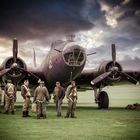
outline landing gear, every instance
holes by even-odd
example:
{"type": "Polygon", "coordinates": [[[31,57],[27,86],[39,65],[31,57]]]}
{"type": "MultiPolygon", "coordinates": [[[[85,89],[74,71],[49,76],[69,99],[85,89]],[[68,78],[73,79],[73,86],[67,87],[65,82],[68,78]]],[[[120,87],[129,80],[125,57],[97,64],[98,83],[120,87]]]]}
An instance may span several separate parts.
{"type": "Polygon", "coordinates": [[[109,98],[107,92],[103,91],[102,90],[104,86],[103,87],[101,84],[99,88],[95,87],[92,89],[94,90],[95,102],[96,103],[98,104],[98,108],[101,109],[107,109],[109,106],[109,98]]]}
{"type": "Polygon", "coordinates": [[[105,91],[101,91],[98,96],[98,108],[101,109],[107,109],[109,106],[109,100],[108,95],[105,91]]]}

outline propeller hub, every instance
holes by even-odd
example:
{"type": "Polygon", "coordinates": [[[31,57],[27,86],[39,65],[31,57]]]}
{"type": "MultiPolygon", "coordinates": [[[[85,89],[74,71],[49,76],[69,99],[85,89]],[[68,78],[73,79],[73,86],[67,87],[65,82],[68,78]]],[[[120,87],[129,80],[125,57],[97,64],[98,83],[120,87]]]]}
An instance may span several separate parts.
{"type": "Polygon", "coordinates": [[[12,68],[17,68],[18,64],[17,63],[13,63],[11,67],[12,68]]]}
{"type": "Polygon", "coordinates": [[[119,68],[115,66],[109,69],[112,71],[118,71],[119,69],[119,68]]]}
{"type": "Polygon", "coordinates": [[[114,61],[111,61],[106,65],[105,70],[107,72],[112,72],[109,76],[108,78],[111,80],[116,81],[120,80],[121,77],[119,73],[120,71],[121,73],[122,69],[121,65],[117,62],[115,62],[115,66],[113,62],[114,61]]]}

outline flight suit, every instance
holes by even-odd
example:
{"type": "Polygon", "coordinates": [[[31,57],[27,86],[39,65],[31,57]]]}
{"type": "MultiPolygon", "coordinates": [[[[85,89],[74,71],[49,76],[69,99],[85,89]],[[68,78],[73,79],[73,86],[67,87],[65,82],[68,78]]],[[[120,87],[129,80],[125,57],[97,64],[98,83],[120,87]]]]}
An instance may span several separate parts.
{"type": "Polygon", "coordinates": [[[61,87],[57,87],[57,85],[54,89],[54,100],[56,104],[56,109],[58,118],[60,115],[61,117],[61,107],[63,102],[64,96],[65,98],[65,93],[64,88],[60,86],[61,87]]]}
{"type": "Polygon", "coordinates": [[[23,105],[23,110],[22,108],[23,113],[23,117],[29,117],[29,108],[31,101],[30,99],[31,95],[29,87],[27,87],[27,86],[23,84],[21,87],[21,94],[24,100],[23,105]]]}
{"type": "Polygon", "coordinates": [[[66,97],[68,100],[68,108],[66,116],[65,115],[66,118],[69,117],[75,118],[76,116],[75,117],[75,112],[77,101],[77,90],[76,86],[74,87],[71,86],[73,85],[69,85],[67,88],[66,93],[66,97]]]}
{"type": "Polygon", "coordinates": [[[5,94],[4,97],[5,95],[5,113],[8,114],[11,109],[11,113],[14,114],[14,105],[16,97],[16,93],[15,86],[11,83],[7,83],[4,90],[5,94]]]}
{"type": "Polygon", "coordinates": [[[37,105],[37,119],[40,119],[40,117],[46,118],[46,102],[48,101],[49,103],[50,98],[47,88],[44,86],[40,86],[40,85],[35,89],[33,103],[34,101],[37,105]]]}
{"type": "MultiPolygon", "coordinates": [[[[0,86],[0,110],[1,108],[2,98],[2,91],[0,86]]],[[[1,114],[1,109],[0,111],[1,114]]]]}

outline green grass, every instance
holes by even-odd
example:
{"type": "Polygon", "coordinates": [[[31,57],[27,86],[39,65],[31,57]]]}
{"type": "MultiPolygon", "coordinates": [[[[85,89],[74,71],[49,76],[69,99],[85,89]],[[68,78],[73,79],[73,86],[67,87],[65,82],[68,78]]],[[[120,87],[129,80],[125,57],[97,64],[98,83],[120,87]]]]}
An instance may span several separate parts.
{"type": "MultiPolygon", "coordinates": [[[[41,140],[45,139],[50,140],[113,140],[140,140],[140,110],[125,110],[124,108],[127,104],[136,103],[136,102],[140,103],[140,87],[129,85],[124,86],[117,86],[104,89],[109,92],[110,102],[110,110],[100,110],[96,109],[97,105],[93,102],[94,100],[93,96],[92,91],[80,92],[79,95],[79,99],[76,112],[77,118],[75,119],[65,119],[64,116],[66,112],[66,107],[64,107],[62,113],[63,117],[57,119],[54,106],[52,101],[48,108],[47,114],[48,118],[44,120],[36,120],[36,114],[31,113],[32,118],[21,118],[21,107],[17,107],[16,106],[17,110],[15,115],[8,115],[0,114],[0,140],[41,140]]],[[[19,95],[18,101],[20,105],[22,100],[19,95]]],[[[66,106],[66,99],[64,102],[64,106],[66,106]]]]}

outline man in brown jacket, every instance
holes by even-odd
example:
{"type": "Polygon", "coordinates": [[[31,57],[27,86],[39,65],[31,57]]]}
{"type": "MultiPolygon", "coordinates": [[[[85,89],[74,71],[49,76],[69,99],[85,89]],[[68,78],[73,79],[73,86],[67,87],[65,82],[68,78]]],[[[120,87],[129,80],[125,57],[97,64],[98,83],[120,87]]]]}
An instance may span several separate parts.
{"type": "Polygon", "coordinates": [[[7,83],[4,90],[5,94],[4,97],[5,95],[5,114],[8,114],[11,108],[11,113],[14,114],[15,113],[14,110],[14,105],[16,98],[16,90],[14,85],[13,85],[11,80],[7,80],[7,83]]]}
{"type": "Polygon", "coordinates": [[[77,89],[75,81],[72,81],[70,85],[67,87],[66,92],[66,97],[68,100],[68,108],[67,113],[65,117],[66,118],[71,117],[72,118],[76,118],[75,113],[76,106],[77,102],[77,89]]]}
{"type": "Polygon", "coordinates": [[[22,108],[23,113],[23,117],[30,117],[29,114],[29,108],[31,101],[30,99],[31,95],[29,87],[29,80],[25,80],[23,85],[21,87],[21,94],[24,100],[23,105],[23,110],[22,108]]]}
{"type": "Polygon", "coordinates": [[[34,101],[37,105],[37,119],[40,119],[41,117],[46,118],[46,104],[44,103],[49,102],[50,98],[48,91],[48,90],[45,86],[45,85],[44,81],[40,81],[40,82],[39,86],[35,89],[33,103],[34,101]]]}
{"type": "Polygon", "coordinates": [[[0,86],[0,112],[1,114],[1,109],[2,97],[2,90],[0,86]]]}
{"type": "Polygon", "coordinates": [[[64,89],[61,85],[59,81],[58,82],[57,80],[56,85],[54,89],[54,95],[53,93],[54,97],[54,101],[56,104],[57,117],[60,117],[61,115],[61,107],[63,102],[64,96],[65,98],[65,93],[64,89]]]}

